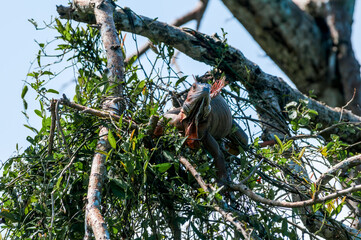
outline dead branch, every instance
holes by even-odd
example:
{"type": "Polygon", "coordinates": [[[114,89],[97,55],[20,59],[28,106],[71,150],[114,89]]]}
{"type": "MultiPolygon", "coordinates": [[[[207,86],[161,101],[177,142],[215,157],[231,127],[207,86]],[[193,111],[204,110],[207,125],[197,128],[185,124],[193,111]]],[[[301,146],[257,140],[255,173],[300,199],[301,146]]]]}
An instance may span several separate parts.
{"type": "MultiPolygon", "coordinates": [[[[117,121],[118,121],[122,118],[118,115],[113,112],[106,110],[99,110],[81,105],[70,101],[64,96],[64,97],[59,100],[60,105],[61,104],[80,111],[83,113],[86,113],[95,116],[107,119],[113,119],[117,121]]],[[[138,125],[134,121],[123,118],[122,119],[123,123],[127,124],[132,130],[134,129],[138,129],[138,125]]]]}

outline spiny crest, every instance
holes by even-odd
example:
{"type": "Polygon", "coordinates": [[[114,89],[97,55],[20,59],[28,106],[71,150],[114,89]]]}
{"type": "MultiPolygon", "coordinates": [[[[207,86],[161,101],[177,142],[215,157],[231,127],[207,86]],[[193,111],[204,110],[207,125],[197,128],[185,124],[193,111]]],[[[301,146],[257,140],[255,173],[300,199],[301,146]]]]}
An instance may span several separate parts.
{"type": "Polygon", "coordinates": [[[211,97],[212,98],[216,97],[221,92],[222,88],[226,85],[225,78],[226,77],[223,77],[215,81],[211,87],[210,95],[211,97]]]}

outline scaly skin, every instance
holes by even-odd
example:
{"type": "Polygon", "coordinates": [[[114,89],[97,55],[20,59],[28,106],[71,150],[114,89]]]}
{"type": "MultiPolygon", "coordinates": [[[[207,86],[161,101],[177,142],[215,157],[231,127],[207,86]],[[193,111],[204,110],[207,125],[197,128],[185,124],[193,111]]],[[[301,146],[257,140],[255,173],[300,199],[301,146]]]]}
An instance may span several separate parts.
{"type": "Polygon", "coordinates": [[[186,136],[188,136],[186,143],[190,148],[195,149],[200,147],[201,143],[206,150],[210,153],[215,160],[215,164],[217,171],[218,182],[222,184],[226,182],[228,177],[224,156],[216,140],[221,140],[222,138],[226,138],[232,143],[228,146],[232,149],[228,152],[235,154],[239,154],[238,147],[247,148],[248,140],[247,136],[232,118],[231,112],[228,105],[221,95],[218,95],[211,99],[210,94],[211,86],[206,83],[200,83],[196,81],[192,86],[182,107],[172,109],[163,116],[171,121],[169,123],[173,125],[186,136]]]}

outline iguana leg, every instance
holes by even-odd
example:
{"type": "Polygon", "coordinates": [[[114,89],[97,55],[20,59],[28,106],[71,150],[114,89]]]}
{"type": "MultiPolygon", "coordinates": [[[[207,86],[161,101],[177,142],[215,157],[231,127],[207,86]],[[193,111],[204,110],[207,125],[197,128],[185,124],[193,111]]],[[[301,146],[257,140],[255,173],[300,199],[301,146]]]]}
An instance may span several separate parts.
{"type": "Polygon", "coordinates": [[[248,136],[234,120],[232,120],[232,132],[227,136],[226,137],[230,142],[226,144],[228,148],[227,151],[232,154],[235,155],[236,155],[240,154],[239,147],[242,147],[245,151],[248,147],[248,136]]]}
{"type": "Polygon", "coordinates": [[[225,160],[223,153],[222,153],[218,143],[217,142],[207,131],[202,139],[202,142],[205,149],[211,154],[215,161],[215,165],[217,173],[217,181],[222,184],[226,182],[228,179],[227,171],[226,167],[225,160]]]}
{"type": "Polygon", "coordinates": [[[181,129],[182,128],[181,119],[182,115],[180,114],[181,110],[181,108],[174,108],[165,113],[163,118],[158,122],[156,127],[154,133],[155,136],[159,136],[163,135],[163,133],[165,122],[164,118],[171,120],[168,122],[177,128],[177,129],[181,129]]]}

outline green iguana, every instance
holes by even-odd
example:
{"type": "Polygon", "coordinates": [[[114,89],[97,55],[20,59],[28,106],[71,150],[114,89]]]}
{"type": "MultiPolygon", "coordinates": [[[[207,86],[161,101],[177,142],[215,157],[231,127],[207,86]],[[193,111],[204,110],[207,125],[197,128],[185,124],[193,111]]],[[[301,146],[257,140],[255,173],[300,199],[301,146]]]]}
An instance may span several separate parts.
{"type": "MultiPolygon", "coordinates": [[[[174,125],[184,136],[188,136],[186,143],[190,148],[194,149],[198,148],[202,145],[212,156],[215,160],[215,164],[217,171],[217,178],[220,183],[227,181],[227,171],[224,156],[219,145],[216,140],[220,140],[224,138],[228,139],[230,143],[228,146],[231,153],[239,153],[238,147],[247,148],[248,138],[244,132],[232,118],[230,109],[223,97],[219,94],[224,85],[224,80],[219,80],[211,86],[210,84],[198,82],[195,78],[195,82],[190,89],[186,99],[181,107],[174,108],[165,113],[164,116],[166,119],[170,119],[170,124],[174,125]]],[[[155,135],[159,135],[160,130],[158,125],[155,131],[155,135]]]]}

